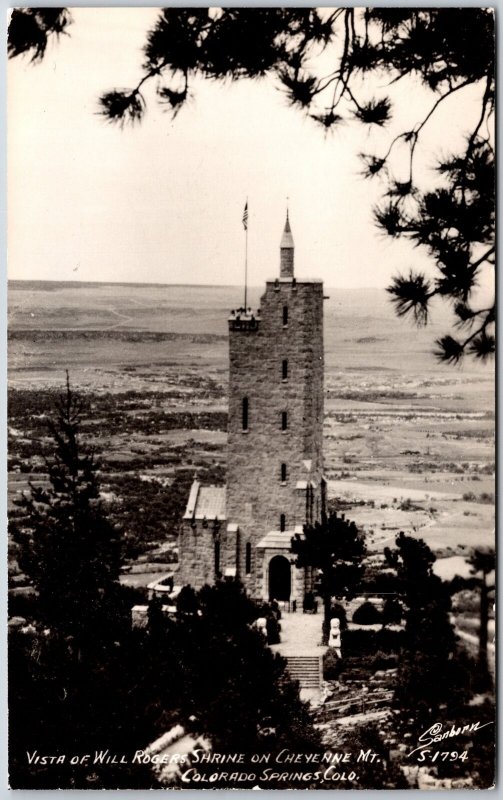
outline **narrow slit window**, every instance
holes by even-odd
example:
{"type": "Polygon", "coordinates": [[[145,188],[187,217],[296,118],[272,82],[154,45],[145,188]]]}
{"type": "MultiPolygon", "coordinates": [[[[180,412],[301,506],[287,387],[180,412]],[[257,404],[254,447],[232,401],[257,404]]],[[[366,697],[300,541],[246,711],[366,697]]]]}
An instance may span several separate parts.
{"type": "Polygon", "coordinates": [[[285,514],[281,514],[280,517],[280,531],[283,532],[286,530],[286,518],[285,514]]]}
{"type": "Polygon", "coordinates": [[[247,396],[242,401],[242,430],[248,430],[249,410],[249,402],[247,396]]]}
{"type": "Polygon", "coordinates": [[[219,578],[220,572],[220,542],[215,540],[214,547],[214,564],[215,576],[219,578]]]}
{"type": "Polygon", "coordinates": [[[283,306],[283,324],[284,326],[288,325],[288,306],[284,305],[286,306],[283,306]]]}
{"type": "Polygon", "coordinates": [[[245,554],[245,571],[248,576],[251,572],[251,543],[247,541],[246,545],[245,554]]]}
{"type": "Polygon", "coordinates": [[[282,379],[285,380],[288,378],[288,360],[284,359],[282,362],[282,379]]]}
{"type": "Polygon", "coordinates": [[[282,463],[281,466],[281,480],[282,482],[286,482],[287,480],[287,467],[286,463],[282,463]]]}
{"type": "Polygon", "coordinates": [[[287,430],[288,426],[288,416],[287,411],[283,411],[281,417],[281,429],[283,430],[287,430]]]}

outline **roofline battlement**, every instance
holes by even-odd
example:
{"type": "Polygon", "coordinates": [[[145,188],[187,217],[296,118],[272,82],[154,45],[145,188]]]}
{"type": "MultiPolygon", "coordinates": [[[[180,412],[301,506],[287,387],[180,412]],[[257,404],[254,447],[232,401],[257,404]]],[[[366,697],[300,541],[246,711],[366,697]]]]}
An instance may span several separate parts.
{"type": "Polygon", "coordinates": [[[295,278],[283,278],[271,278],[266,280],[266,285],[283,284],[293,284],[293,287],[301,285],[319,284],[323,284],[323,280],[319,278],[305,278],[301,279],[295,278]]]}
{"type": "Polygon", "coordinates": [[[244,314],[232,315],[228,316],[229,330],[234,331],[243,331],[254,332],[259,330],[261,320],[259,312],[256,316],[252,314],[244,314]]]}

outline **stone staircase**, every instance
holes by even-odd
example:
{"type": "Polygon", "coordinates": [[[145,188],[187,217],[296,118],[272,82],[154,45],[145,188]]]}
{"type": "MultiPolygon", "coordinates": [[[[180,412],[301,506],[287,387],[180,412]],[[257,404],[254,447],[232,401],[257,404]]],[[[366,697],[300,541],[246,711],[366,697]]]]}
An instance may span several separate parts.
{"type": "Polygon", "coordinates": [[[302,688],[310,688],[319,689],[321,684],[322,668],[321,657],[316,655],[311,656],[307,655],[301,656],[288,655],[286,658],[288,671],[292,679],[297,680],[302,688]]]}

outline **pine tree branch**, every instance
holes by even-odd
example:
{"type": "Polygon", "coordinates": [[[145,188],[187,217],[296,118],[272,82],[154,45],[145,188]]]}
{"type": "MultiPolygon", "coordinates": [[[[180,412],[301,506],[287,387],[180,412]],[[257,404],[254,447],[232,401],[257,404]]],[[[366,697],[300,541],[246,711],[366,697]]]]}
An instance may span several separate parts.
{"type": "MultiPolygon", "coordinates": [[[[495,246],[492,246],[485,252],[483,256],[482,256],[476,261],[470,264],[470,267],[474,270],[484,262],[489,260],[489,256],[494,253],[495,253],[495,246]]],[[[492,263],[494,262],[489,262],[492,263]]]]}

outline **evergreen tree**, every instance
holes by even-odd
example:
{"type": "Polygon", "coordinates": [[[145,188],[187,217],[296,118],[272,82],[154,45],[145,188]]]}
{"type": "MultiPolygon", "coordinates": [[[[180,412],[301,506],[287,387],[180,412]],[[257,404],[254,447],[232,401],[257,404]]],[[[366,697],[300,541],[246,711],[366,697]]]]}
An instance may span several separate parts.
{"type": "Polygon", "coordinates": [[[157,782],[149,767],[131,763],[135,750],[144,748],[157,737],[161,720],[158,685],[151,681],[151,663],[145,659],[145,635],[135,631],[121,632],[112,628],[109,632],[109,640],[81,650],[77,655],[72,640],[47,630],[14,631],[9,635],[9,784],[14,789],[110,789],[156,788],[157,782]],[[95,762],[95,753],[124,756],[125,763],[95,762]],[[63,756],[61,763],[36,760],[37,756],[63,756]],[[82,758],[86,755],[90,757],[80,763],[71,763],[72,756],[82,758]],[[27,754],[33,755],[33,761],[28,760],[27,754]]]}
{"type": "Polygon", "coordinates": [[[495,569],[495,554],[494,549],[490,548],[476,547],[468,560],[472,567],[472,571],[479,589],[480,595],[480,600],[479,615],[480,619],[479,630],[479,669],[483,682],[490,683],[487,657],[488,639],[489,603],[489,595],[490,587],[488,583],[488,577],[495,569]]]}
{"type": "Polygon", "coordinates": [[[26,514],[14,534],[18,544],[18,563],[30,578],[37,594],[30,625],[9,634],[9,763],[12,788],[147,788],[157,784],[153,775],[140,766],[93,763],[94,752],[108,749],[110,753],[123,753],[128,760],[136,748],[144,747],[152,740],[158,715],[157,699],[145,677],[149,674],[142,662],[142,637],[132,630],[128,593],[121,590],[118,580],[121,554],[119,536],[106,520],[99,503],[99,474],[93,455],[81,442],[82,401],[72,393],[67,375],[66,391],[57,404],[55,416],[48,424],[54,443],[54,453],[47,461],[48,485],[34,488],[20,501],[26,514]],[[45,763],[36,759],[36,755],[63,756],[61,763],[45,763]],[[87,762],[71,764],[71,756],[91,755],[87,762]],[[28,751],[35,757],[31,764],[27,758],[28,751]]]}
{"type": "Polygon", "coordinates": [[[351,598],[357,590],[361,582],[364,570],[363,561],[366,551],[363,537],[353,522],[347,521],[343,515],[339,517],[335,512],[328,517],[311,525],[305,525],[303,535],[297,534],[292,538],[291,545],[292,552],[296,555],[296,567],[313,569],[317,577],[317,591],[323,601],[324,610],[323,631],[323,642],[327,644],[330,627],[332,597],[351,598]]]}
{"type": "Polygon", "coordinates": [[[405,608],[405,647],[401,657],[395,699],[405,718],[412,719],[415,725],[435,720],[440,708],[447,704],[451,713],[464,706],[469,698],[471,690],[470,667],[469,661],[457,645],[457,638],[449,619],[451,603],[449,587],[431,570],[436,558],[424,541],[407,536],[401,531],[396,541],[397,550],[384,549],[389,564],[397,570],[397,589],[405,608]]]}
{"type": "Polygon", "coordinates": [[[49,419],[48,425],[54,444],[54,453],[46,462],[48,485],[30,486],[30,491],[18,502],[24,512],[24,519],[12,532],[18,547],[18,561],[21,568],[29,577],[37,593],[37,618],[60,634],[75,637],[79,645],[108,635],[108,625],[118,625],[118,582],[121,560],[121,542],[118,534],[107,520],[101,508],[98,467],[92,453],[81,442],[82,402],[72,391],[67,373],[66,391],[57,402],[55,417],[49,419]]]}

